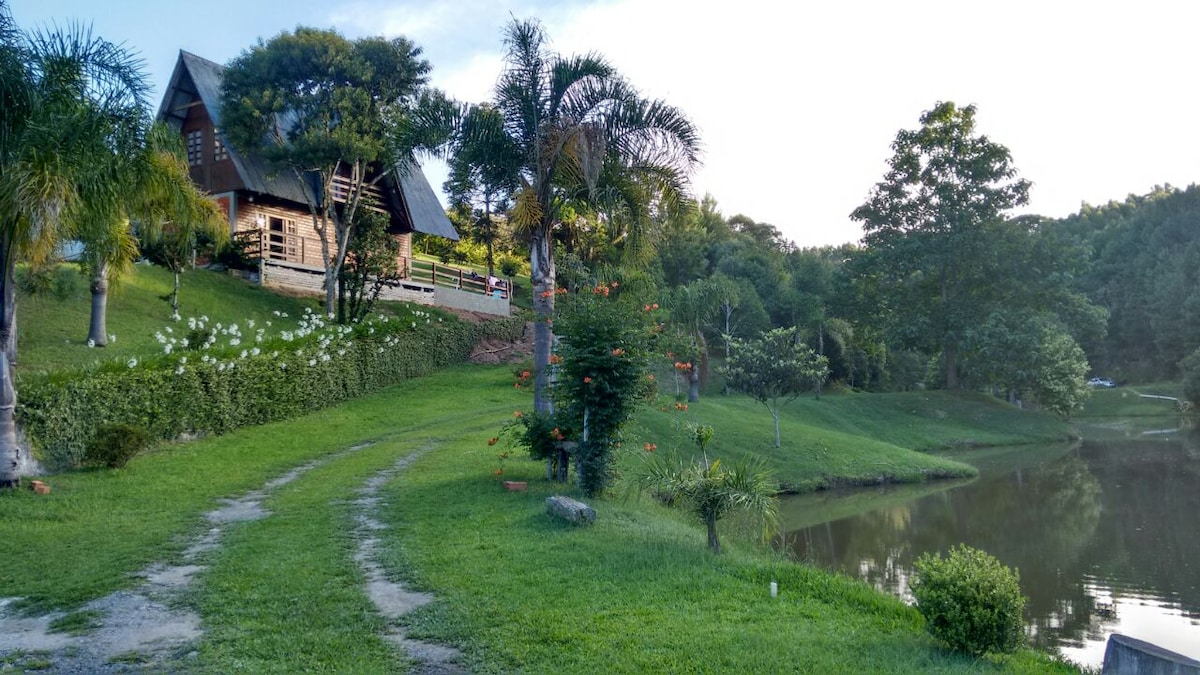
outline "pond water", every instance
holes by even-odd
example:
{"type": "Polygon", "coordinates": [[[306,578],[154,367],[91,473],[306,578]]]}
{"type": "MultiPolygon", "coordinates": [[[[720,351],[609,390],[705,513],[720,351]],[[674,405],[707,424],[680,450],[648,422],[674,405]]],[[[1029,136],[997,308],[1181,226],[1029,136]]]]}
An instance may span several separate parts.
{"type": "Polygon", "coordinates": [[[1085,440],[1072,445],[1012,447],[959,453],[952,457],[979,467],[981,476],[975,480],[835,491],[790,497],[781,506],[784,533],[780,541],[797,559],[844,572],[911,601],[908,583],[913,560],[925,552],[943,552],[959,542],[988,551],[1006,565],[1019,568],[1021,589],[1029,599],[1026,609],[1030,641],[1042,650],[1055,651],[1084,666],[1100,666],[1108,634],[1118,631],[1200,660],[1200,434],[1177,428],[1174,419],[1136,422],[1113,421],[1081,427],[1085,440]]]}

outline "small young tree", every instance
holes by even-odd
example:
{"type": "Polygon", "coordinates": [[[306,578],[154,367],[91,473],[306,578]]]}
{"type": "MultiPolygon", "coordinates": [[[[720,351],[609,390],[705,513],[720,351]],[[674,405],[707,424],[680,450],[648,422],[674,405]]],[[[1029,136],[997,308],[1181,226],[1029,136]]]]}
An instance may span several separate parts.
{"type": "Polygon", "coordinates": [[[400,251],[399,240],[387,232],[388,220],[386,216],[369,209],[363,209],[356,214],[348,244],[348,255],[340,273],[338,314],[353,322],[363,319],[371,312],[385,286],[400,280],[401,274],[398,258],[400,251]]]}
{"type": "Polygon", "coordinates": [[[555,387],[556,412],[568,428],[578,431],[575,459],[580,486],[589,497],[599,494],[609,485],[613,451],[618,441],[621,428],[633,413],[646,392],[648,346],[650,335],[647,314],[632,302],[619,300],[616,282],[600,284],[568,295],[560,306],[554,328],[563,340],[558,355],[561,359],[555,387]]]}
{"type": "Polygon", "coordinates": [[[713,427],[705,425],[689,425],[687,430],[691,441],[696,445],[700,455],[689,460],[653,456],[646,461],[644,472],[637,479],[638,487],[654,490],[673,503],[683,502],[706,524],[709,549],[720,554],[721,548],[716,524],[730,513],[738,509],[749,513],[763,524],[764,535],[773,530],[777,520],[777,498],[778,484],[760,460],[728,467],[722,465],[718,458],[710,462],[705,448],[713,435],[713,427]]]}
{"type": "Polygon", "coordinates": [[[747,394],[766,407],[771,413],[774,421],[775,447],[780,447],[779,415],[780,407],[812,388],[815,382],[824,381],[829,373],[827,358],[817,355],[797,338],[797,328],[769,330],[758,339],[749,341],[733,340],[731,354],[726,366],[727,383],[734,390],[747,394]]]}

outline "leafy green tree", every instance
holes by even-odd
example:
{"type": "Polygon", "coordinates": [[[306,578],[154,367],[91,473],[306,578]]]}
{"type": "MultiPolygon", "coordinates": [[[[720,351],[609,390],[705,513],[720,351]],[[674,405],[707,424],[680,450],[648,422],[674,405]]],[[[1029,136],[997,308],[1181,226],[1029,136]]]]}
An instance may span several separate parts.
{"type": "Polygon", "coordinates": [[[1180,369],[1183,375],[1183,391],[1185,399],[1190,402],[1193,408],[1200,408],[1200,349],[1197,349],[1180,363],[1180,369]]]}
{"type": "Polygon", "coordinates": [[[770,411],[774,422],[775,447],[780,447],[779,412],[782,406],[812,388],[815,382],[824,380],[828,375],[828,362],[825,357],[817,355],[799,340],[797,328],[769,330],[758,339],[748,341],[734,340],[732,353],[726,365],[726,379],[732,389],[749,395],[770,411]]]}
{"type": "Polygon", "coordinates": [[[347,254],[352,227],[368,186],[374,185],[415,150],[440,147],[450,132],[452,111],[443,97],[425,88],[431,66],[421,56],[421,50],[406,38],[369,37],[351,41],[334,31],[300,27],[248,49],[230,63],[224,74],[221,107],[222,128],[232,146],[241,152],[262,156],[275,170],[292,174],[302,185],[325,262],[325,312],[334,314],[337,283],[347,254]]]}
{"type": "Polygon", "coordinates": [[[555,271],[551,239],[554,228],[564,223],[562,210],[575,200],[596,198],[603,173],[608,185],[618,185],[627,206],[683,192],[685,175],[697,161],[699,141],[695,128],[679,110],[660,101],[644,100],[600,55],[564,56],[549,51],[543,28],[536,20],[514,21],[507,27],[505,67],[496,88],[496,106],[503,116],[505,130],[520,154],[520,187],[515,197],[510,220],[529,236],[535,322],[535,409],[546,412],[552,405],[548,394],[551,327],[547,320],[554,314],[555,271]]]}
{"type": "Polygon", "coordinates": [[[14,25],[6,3],[0,1],[0,342],[6,358],[0,359],[0,487],[16,487],[19,452],[12,413],[17,402],[10,371],[16,359],[15,265],[19,257],[36,263],[47,259],[61,238],[71,236],[82,208],[82,196],[115,187],[107,183],[107,175],[97,169],[108,155],[112,119],[145,114],[147,86],[141,63],[130,51],[93,36],[90,31],[79,27],[25,35],[14,25]]]}
{"type": "Polygon", "coordinates": [[[608,282],[568,294],[554,324],[562,339],[559,353],[560,359],[554,391],[560,408],[554,414],[561,423],[559,427],[578,431],[575,459],[580,486],[587,495],[598,495],[606,489],[611,479],[613,453],[623,427],[647,392],[647,360],[651,333],[647,313],[634,303],[620,298],[618,282],[608,282]]]}
{"type": "Polygon", "coordinates": [[[361,321],[370,314],[384,287],[397,282],[402,278],[399,264],[400,242],[388,232],[388,217],[373,210],[365,209],[357,213],[348,244],[348,256],[341,272],[342,278],[339,287],[343,292],[339,298],[339,313],[351,322],[361,321]]]}
{"type": "Polygon", "coordinates": [[[1004,283],[998,279],[982,280],[972,273],[994,250],[990,230],[1008,210],[1028,202],[1029,181],[1017,177],[1008,149],[975,132],[975,106],[960,108],[951,102],[942,102],[920,116],[920,129],[899,131],[892,146],[894,152],[883,180],[873,188],[866,202],[852,212],[851,217],[863,223],[865,243],[885,282],[880,287],[887,302],[888,318],[903,345],[943,354],[945,387],[958,388],[958,359],[964,331],[977,317],[978,302],[975,293],[981,283],[1004,283]]]}

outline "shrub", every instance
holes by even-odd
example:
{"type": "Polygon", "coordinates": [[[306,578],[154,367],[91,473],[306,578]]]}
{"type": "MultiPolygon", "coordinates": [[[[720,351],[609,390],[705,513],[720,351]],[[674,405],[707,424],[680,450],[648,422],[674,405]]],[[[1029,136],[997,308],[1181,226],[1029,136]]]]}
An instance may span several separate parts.
{"type": "Polygon", "coordinates": [[[100,428],[88,444],[84,456],[84,463],[105,466],[109,468],[122,468],[135,456],[147,448],[150,441],[149,432],[144,428],[128,424],[109,424],[100,428]]]}
{"type": "Polygon", "coordinates": [[[925,617],[927,629],[935,637],[942,640],[955,650],[978,656],[988,652],[1004,653],[1014,651],[1024,640],[1022,611],[1026,600],[1020,593],[1018,571],[1009,569],[985,552],[963,545],[951,550],[947,558],[925,554],[915,564],[916,577],[911,588],[921,614],[925,617]]]}
{"type": "Polygon", "coordinates": [[[287,342],[279,342],[248,350],[240,345],[224,351],[219,345],[197,352],[186,350],[164,356],[143,358],[140,365],[115,364],[97,369],[61,372],[22,379],[17,416],[42,462],[55,469],[79,465],[98,428],[107,424],[129,424],[147,429],[152,440],[167,440],[194,433],[224,433],[240,427],[290,418],[354,398],[467,359],[472,346],[485,337],[515,341],[524,329],[524,321],[517,317],[472,324],[452,319],[426,323],[393,320],[382,326],[335,327],[287,342]]]}

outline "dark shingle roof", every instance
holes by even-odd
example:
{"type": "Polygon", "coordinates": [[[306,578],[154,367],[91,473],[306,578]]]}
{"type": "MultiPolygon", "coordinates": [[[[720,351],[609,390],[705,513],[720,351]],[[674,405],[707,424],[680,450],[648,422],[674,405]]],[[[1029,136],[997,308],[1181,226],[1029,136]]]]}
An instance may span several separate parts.
{"type": "MultiPolygon", "coordinates": [[[[188,106],[198,94],[216,128],[220,129],[220,108],[221,88],[224,66],[182,50],[159,110],[158,118],[179,129],[186,118],[188,106]]],[[[419,166],[413,160],[404,160],[394,169],[393,176],[402,193],[407,219],[415,231],[455,240],[459,237],[419,166]]],[[[305,188],[296,176],[276,172],[262,159],[256,156],[244,156],[225,143],[231,158],[246,189],[299,203],[305,203],[305,188]]]]}

